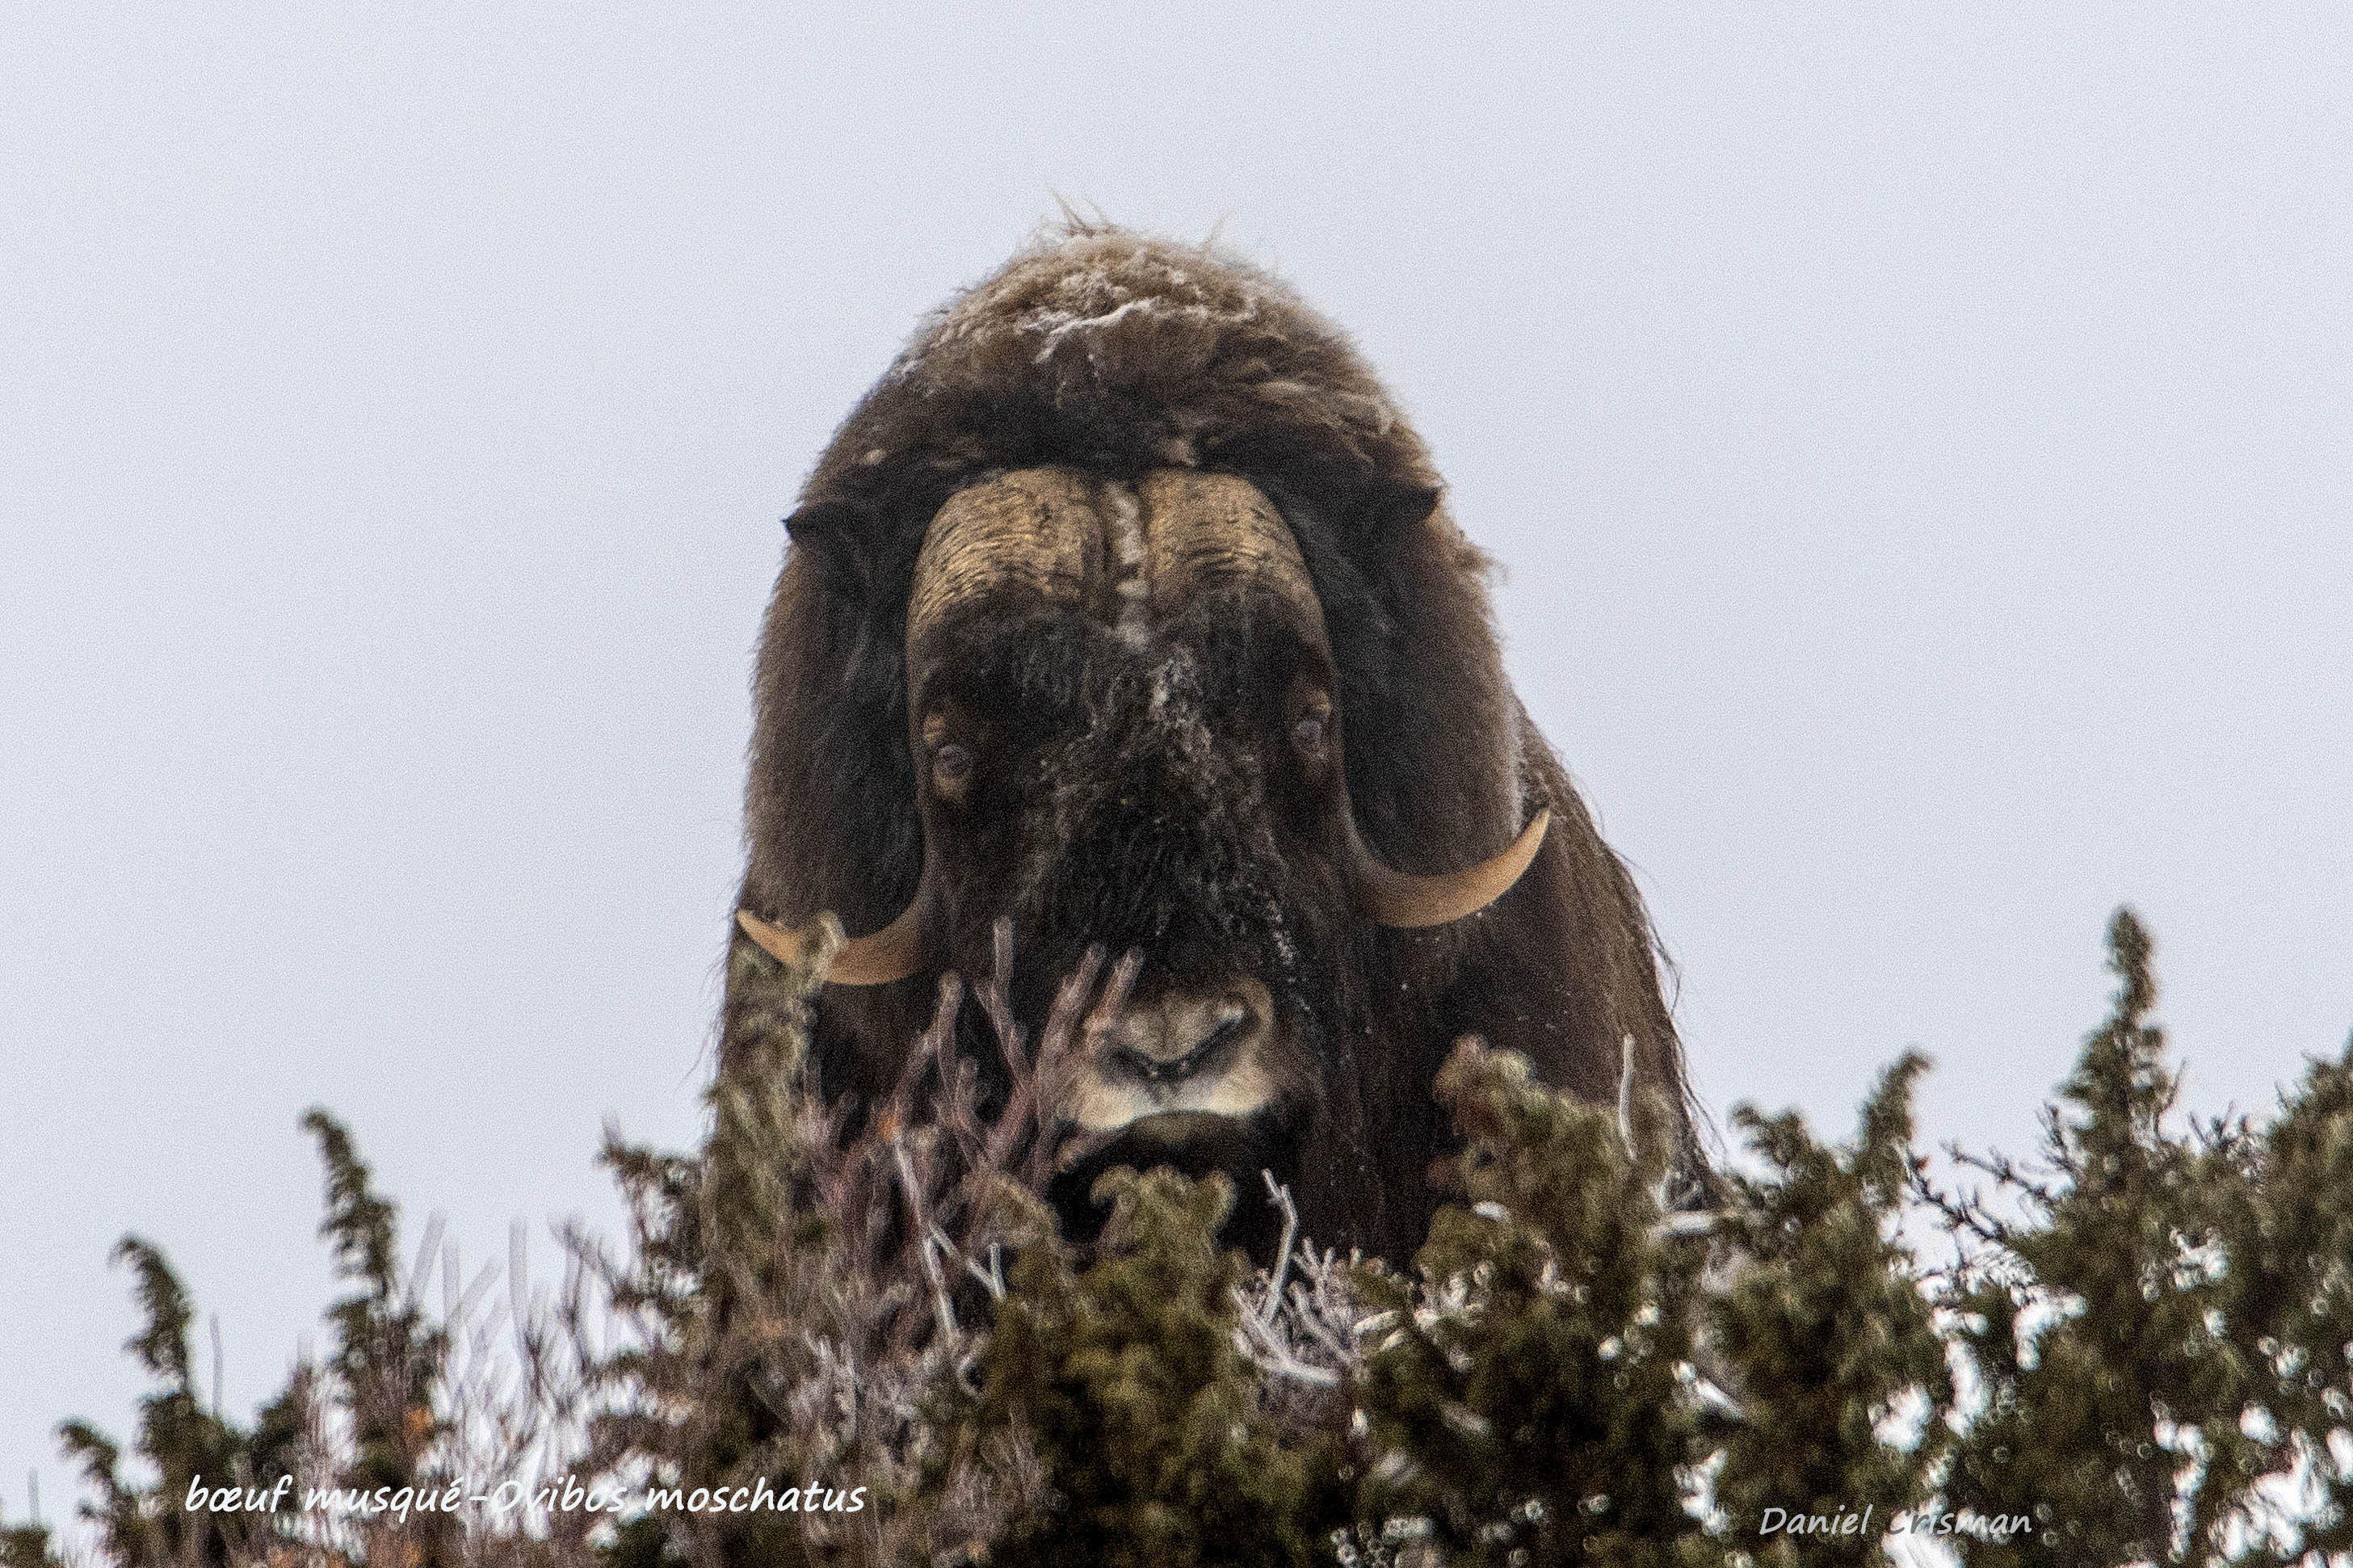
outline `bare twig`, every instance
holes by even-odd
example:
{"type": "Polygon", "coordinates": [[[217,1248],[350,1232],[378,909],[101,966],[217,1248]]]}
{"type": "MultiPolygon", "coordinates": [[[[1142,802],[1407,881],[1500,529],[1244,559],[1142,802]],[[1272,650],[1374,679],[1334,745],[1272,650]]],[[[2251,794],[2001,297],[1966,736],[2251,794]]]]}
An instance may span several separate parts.
{"type": "Polygon", "coordinates": [[[1271,1323],[1282,1306],[1284,1285],[1298,1229],[1298,1217],[1295,1204],[1287,1188],[1277,1181],[1270,1170],[1261,1169],[1261,1174],[1270,1194],[1270,1201],[1277,1206],[1282,1216],[1283,1223],[1278,1245],[1276,1260],[1261,1312],[1261,1323],[1271,1323]]]}
{"type": "Polygon", "coordinates": [[[1636,1154],[1636,1142],[1632,1113],[1635,1070],[1635,1044],[1633,1035],[1628,1033],[1621,1039],[1621,1069],[1619,1081],[1616,1111],[1619,1131],[1624,1150],[1630,1158],[1636,1154]]]}

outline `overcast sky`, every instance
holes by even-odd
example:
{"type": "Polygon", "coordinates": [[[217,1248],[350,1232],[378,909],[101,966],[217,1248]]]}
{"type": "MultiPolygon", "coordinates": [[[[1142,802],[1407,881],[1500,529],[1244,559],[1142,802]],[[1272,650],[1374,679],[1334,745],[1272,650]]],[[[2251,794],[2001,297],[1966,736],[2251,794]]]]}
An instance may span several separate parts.
{"type": "Polygon", "coordinates": [[[303,1107],[332,1107],[416,1227],[438,1210],[471,1257],[501,1254],[511,1220],[617,1212],[593,1154],[604,1119],[674,1147],[692,1139],[738,849],[748,660],[794,490],[832,427],[929,306],[1001,260],[1061,195],[1271,264],[1356,335],[1432,442],[1459,520],[1505,567],[1497,599],[1513,675],[1641,880],[1683,975],[1680,1016],[1706,1100],[1798,1106],[1841,1132],[1875,1071],[1907,1045],[1932,1053],[1926,1131],[2015,1149],[2105,1002],[2102,926],[2127,900],[2156,930],[2168,1021],[2200,1110],[2255,1106],[2353,1026],[2353,10],[2045,4],[1528,7],[1437,28],[1413,8],[1082,7],[11,6],[0,25],[0,1504],[19,1519],[34,1467],[52,1520],[72,1496],[52,1428],[77,1414],[127,1436],[141,1385],[120,1349],[135,1319],[109,1249],[128,1230],[161,1244],[221,1329],[233,1414],[274,1389],[332,1290],[303,1107]]]}

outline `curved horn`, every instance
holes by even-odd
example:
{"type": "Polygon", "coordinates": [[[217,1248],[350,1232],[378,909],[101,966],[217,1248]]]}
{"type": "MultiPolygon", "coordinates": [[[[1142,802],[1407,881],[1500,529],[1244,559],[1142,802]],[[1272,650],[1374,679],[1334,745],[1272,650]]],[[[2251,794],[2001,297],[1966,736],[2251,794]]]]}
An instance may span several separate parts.
{"type": "Polygon", "coordinates": [[[1234,474],[1165,468],[1147,474],[1137,488],[1144,517],[1146,589],[1155,611],[1174,614],[1205,592],[1250,583],[1272,591],[1302,609],[1319,641],[1325,636],[1321,608],[1296,539],[1272,503],[1249,481],[1234,474]]]}
{"type": "Polygon", "coordinates": [[[1073,471],[1043,467],[1008,473],[955,493],[941,506],[926,531],[911,583],[906,621],[908,646],[913,650],[927,627],[964,603],[1008,587],[1021,588],[1050,600],[1082,601],[1103,576],[1103,546],[1096,482],[1073,471]]]}
{"type": "MultiPolygon", "coordinates": [[[[924,888],[919,885],[917,895],[899,916],[878,932],[841,941],[822,978],[826,983],[859,987],[881,985],[909,977],[924,969],[927,954],[924,888]]],[[[746,935],[760,948],[789,967],[807,964],[815,934],[812,926],[789,930],[769,923],[747,910],[738,909],[737,921],[746,935]]],[[[832,920],[831,915],[820,915],[818,921],[832,920]]]]}
{"type": "Polygon", "coordinates": [[[1427,876],[1400,873],[1377,861],[1356,835],[1352,819],[1348,830],[1355,891],[1361,911],[1380,926],[1394,928],[1421,928],[1451,922],[1482,910],[1514,886],[1534,860],[1548,829],[1549,809],[1540,810],[1506,850],[1487,861],[1451,874],[1427,876]]]}

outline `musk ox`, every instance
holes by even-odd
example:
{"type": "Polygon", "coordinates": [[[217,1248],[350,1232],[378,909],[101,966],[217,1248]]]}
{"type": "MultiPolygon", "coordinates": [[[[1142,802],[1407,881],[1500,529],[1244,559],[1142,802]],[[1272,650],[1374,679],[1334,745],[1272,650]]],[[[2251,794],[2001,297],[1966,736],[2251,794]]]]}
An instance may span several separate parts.
{"type": "MultiPolygon", "coordinates": [[[[1308,1234],[1395,1259],[1411,1254],[1435,1208],[1429,1171],[1449,1139],[1430,1083],[1452,1042],[1467,1033],[1525,1054],[1550,1085],[1594,1098],[1617,1095],[1625,1062],[1689,1124],[1681,1064],[1642,902],[1503,674],[1483,586],[1490,564],[1447,514],[1429,453],[1347,340],[1274,278],[1217,249],[1166,243],[1105,226],[1072,226],[1039,241],[933,315],[833,437],[801,494],[758,655],[739,939],[778,950],[788,929],[834,911],[850,935],[816,1004],[811,1038],[826,1094],[871,1098],[893,1083],[945,971],[988,973],[995,923],[1014,925],[1013,1009],[1032,1029],[1087,948],[1140,957],[1126,1012],[1084,1067],[1063,1114],[1109,1146],[1102,1160],[1270,1170],[1293,1187],[1308,1234]]],[[[721,1055],[766,1006],[750,965],[732,964],[721,1055]]]]}

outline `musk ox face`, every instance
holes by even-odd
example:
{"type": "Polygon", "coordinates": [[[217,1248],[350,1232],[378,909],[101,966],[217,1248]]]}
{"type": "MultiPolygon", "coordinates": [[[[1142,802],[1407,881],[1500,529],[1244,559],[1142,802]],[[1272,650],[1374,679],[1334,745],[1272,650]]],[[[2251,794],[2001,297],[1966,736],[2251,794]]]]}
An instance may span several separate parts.
{"type": "MultiPolygon", "coordinates": [[[[997,974],[995,927],[1012,926],[1014,1012],[1033,1031],[1089,948],[1137,959],[1128,1004],[1060,1109],[1068,1125],[1110,1141],[1058,1194],[1075,1218],[1092,1170],[1114,1159],[1282,1177],[1318,1242],[1404,1259],[1419,1243],[1435,1202],[1427,1175],[1451,1142],[1430,1086],[1453,1041],[1469,1033],[1526,1055],[1548,1084],[1592,1097],[1615,1097],[1627,1072],[1683,1107],[1682,1066],[1640,897],[1504,678],[1485,599],[1486,560],[1447,514],[1430,455],[1345,338],[1272,278],[1215,250],[1083,225],[1042,241],[935,313],[836,434],[805,487],[760,648],[740,939],[791,953],[789,928],[834,912],[850,934],[816,1001],[810,1036],[827,1091],[855,1101],[891,1092],[944,973],[997,974]]],[[[732,965],[720,1061],[798,1005],[768,988],[772,966],[732,965]]],[[[991,1054],[980,1020],[967,1017],[974,1061],[991,1054]]]]}
{"type": "Polygon", "coordinates": [[[986,973],[998,921],[1020,933],[1011,1000],[1033,1030],[1089,948],[1139,959],[1125,1007],[1083,1066],[1060,1116],[1103,1148],[1059,1194],[1075,1222],[1092,1173],[1111,1162],[1157,1162],[1293,1180],[1306,1130],[1321,1122],[1353,1142],[1365,1134],[1334,1086],[1361,1081],[1351,1055],[1363,1031],[1357,925],[1436,926],[1482,909],[1525,871],[1546,831],[1541,816],[1503,856],[1451,876],[1409,876],[1384,867],[1362,847],[1348,799],[1336,671],[1321,609],[1296,543],[1272,504],[1243,478],[1187,470],[1155,470],[1127,482],[1060,467],[1014,471],[967,487],[941,508],[918,555],[906,626],[907,739],[923,845],[923,871],[909,907],[881,933],[849,944],[833,972],[837,984],[886,985],[931,969],[986,973]]]}

